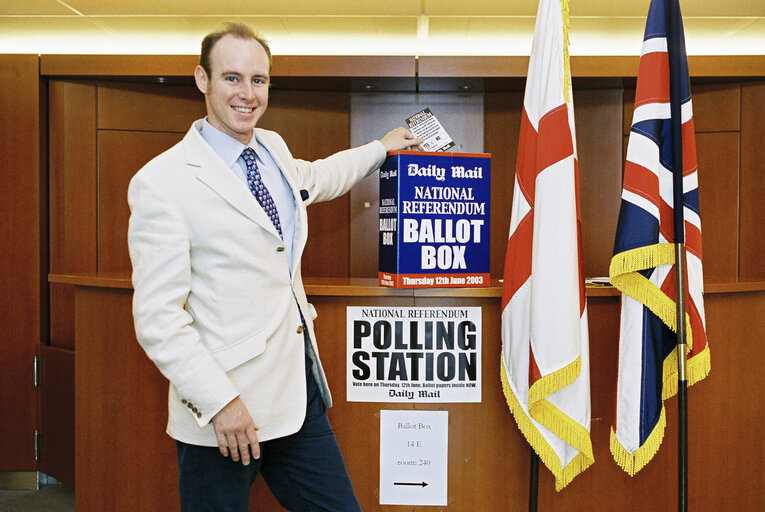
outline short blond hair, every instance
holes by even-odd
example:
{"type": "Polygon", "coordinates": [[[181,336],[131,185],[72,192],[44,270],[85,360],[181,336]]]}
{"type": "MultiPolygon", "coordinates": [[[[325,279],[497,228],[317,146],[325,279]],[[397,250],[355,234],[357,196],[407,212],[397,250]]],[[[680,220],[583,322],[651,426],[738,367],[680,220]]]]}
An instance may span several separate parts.
{"type": "Polygon", "coordinates": [[[243,23],[237,22],[226,22],[220,28],[213,32],[206,35],[202,42],[200,56],[199,64],[210,77],[211,72],[210,55],[215,44],[224,36],[229,35],[245,40],[255,40],[262,46],[267,55],[270,75],[272,60],[272,55],[267,41],[261,37],[249,26],[243,23]]]}

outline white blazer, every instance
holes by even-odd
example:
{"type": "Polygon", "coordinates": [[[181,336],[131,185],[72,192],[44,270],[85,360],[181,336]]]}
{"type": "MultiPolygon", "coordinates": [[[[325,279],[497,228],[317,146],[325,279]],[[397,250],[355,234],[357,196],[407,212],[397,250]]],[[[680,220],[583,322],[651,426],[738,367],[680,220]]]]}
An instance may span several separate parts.
{"type": "Polygon", "coordinates": [[[379,140],[311,163],[293,158],[282,138],[274,132],[255,129],[257,140],[266,147],[282,171],[294,195],[296,206],[293,269],[289,268],[287,252],[273,224],[247,187],[201,137],[197,120],[181,142],[150,161],[131,180],[127,196],[131,211],[128,240],[133,269],[133,303],[134,323],[138,341],[170,383],[168,434],[178,440],[194,445],[217,446],[210,419],[237,395],[241,397],[258,427],[258,438],[263,441],[288,435],[300,429],[305,416],[305,344],[300,312],[305,318],[313,350],[309,349],[327,406],[332,404],[313,332],[314,308],[307,302],[299,265],[307,237],[306,204],[337,198],[382,164],[386,152],[379,140]],[[305,202],[301,197],[301,189],[309,194],[305,202]]]}

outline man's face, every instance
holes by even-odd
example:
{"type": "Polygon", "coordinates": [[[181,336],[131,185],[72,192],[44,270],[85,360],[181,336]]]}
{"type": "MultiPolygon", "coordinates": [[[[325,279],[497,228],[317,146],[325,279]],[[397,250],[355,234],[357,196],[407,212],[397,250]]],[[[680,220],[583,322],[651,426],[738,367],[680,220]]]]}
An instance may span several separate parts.
{"type": "Polygon", "coordinates": [[[258,41],[241,39],[227,34],[215,44],[210,54],[210,77],[199,65],[195,70],[195,77],[198,88],[205,94],[208,119],[208,123],[244,144],[249,143],[254,128],[266,109],[268,100],[269,64],[268,57],[264,49],[258,41]]]}

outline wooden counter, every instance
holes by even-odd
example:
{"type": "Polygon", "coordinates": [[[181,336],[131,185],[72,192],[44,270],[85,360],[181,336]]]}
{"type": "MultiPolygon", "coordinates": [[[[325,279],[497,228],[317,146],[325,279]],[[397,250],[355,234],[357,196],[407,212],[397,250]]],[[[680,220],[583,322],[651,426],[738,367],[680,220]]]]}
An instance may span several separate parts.
{"type": "MultiPolygon", "coordinates": [[[[529,448],[516,426],[503,397],[499,377],[501,285],[497,282],[483,289],[396,290],[378,287],[374,279],[306,279],[306,289],[319,314],[315,327],[335,404],[329,414],[364,511],[401,511],[430,510],[423,507],[379,506],[379,414],[381,409],[449,410],[448,505],[444,510],[473,511],[525,510],[527,505],[529,448]],[[346,306],[477,306],[482,308],[482,403],[455,404],[396,404],[347,402],[345,398],[346,336],[346,306]]],[[[177,510],[175,445],[165,433],[167,383],[137,344],[132,326],[130,278],[124,274],[60,274],[48,276],[51,282],[75,285],[76,504],[79,511],[177,510]]],[[[765,282],[708,286],[705,302],[713,372],[690,392],[690,508],[694,510],[754,510],[762,500],[763,472],[757,471],[763,452],[763,437],[753,425],[763,425],[765,410],[760,377],[765,357],[752,343],[761,344],[765,329],[765,282]]],[[[668,426],[662,447],[652,462],[634,478],[628,477],[612,460],[608,447],[616,375],[619,293],[609,287],[588,287],[592,400],[592,439],[596,462],[562,491],[556,494],[552,476],[543,466],[540,471],[539,502],[540,510],[643,510],[648,495],[659,511],[676,508],[676,399],[666,401],[668,426]]],[[[253,490],[252,511],[282,511],[259,479],[253,490]]]]}

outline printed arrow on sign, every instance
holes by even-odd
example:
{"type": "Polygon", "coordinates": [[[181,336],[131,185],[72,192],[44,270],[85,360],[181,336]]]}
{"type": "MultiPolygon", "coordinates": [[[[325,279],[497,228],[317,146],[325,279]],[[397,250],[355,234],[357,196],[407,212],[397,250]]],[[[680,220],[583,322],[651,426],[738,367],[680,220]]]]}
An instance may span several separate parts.
{"type": "Polygon", "coordinates": [[[424,487],[428,485],[429,484],[423,481],[419,483],[405,482],[394,482],[394,485],[407,486],[420,486],[424,488],[424,487]]]}

